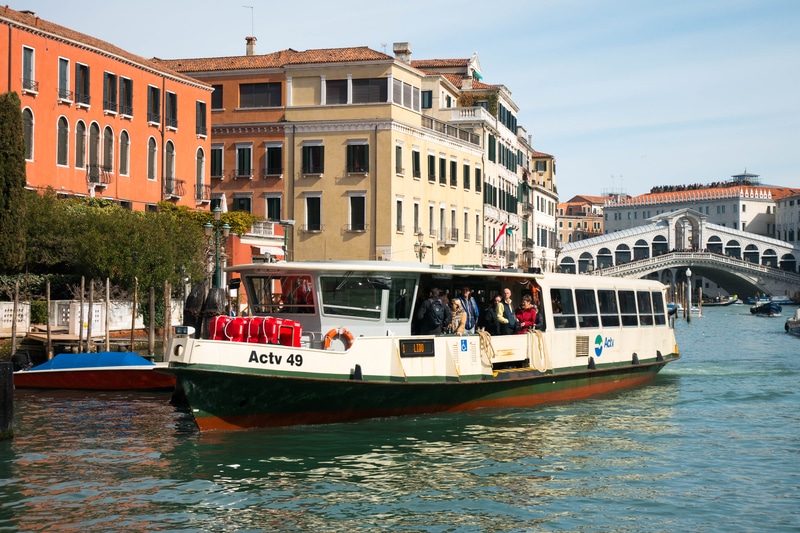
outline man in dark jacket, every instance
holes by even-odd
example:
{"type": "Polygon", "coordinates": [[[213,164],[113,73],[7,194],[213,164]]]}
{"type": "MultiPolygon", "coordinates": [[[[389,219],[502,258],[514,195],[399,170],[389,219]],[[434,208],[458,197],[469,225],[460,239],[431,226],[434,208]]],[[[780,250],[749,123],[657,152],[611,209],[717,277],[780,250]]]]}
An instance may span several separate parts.
{"type": "Polygon", "coordinates": [[[434,335],[441,334],[450,323],[452,315],[448,307],[440,299],[440,292],[438,288],[430,288],[428,298],[421,303],[415,313],[415,320],[418,326],[417,328],[418,334],[427,335],[434,335]]]}

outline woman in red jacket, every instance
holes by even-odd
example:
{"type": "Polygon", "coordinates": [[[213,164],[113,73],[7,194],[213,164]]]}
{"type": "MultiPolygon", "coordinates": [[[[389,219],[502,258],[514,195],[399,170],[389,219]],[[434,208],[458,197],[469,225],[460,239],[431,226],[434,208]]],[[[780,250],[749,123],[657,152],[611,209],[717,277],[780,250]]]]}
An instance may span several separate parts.
{"type": "Polygon", "coordinates": [[[526,333],[530,327],[532,330],[536,321],[537,310],[533,305],[532,298],[528,293],[522,296],[521,306],[515,310],[515,315],[520,327],[516,333],[526,333]]]}

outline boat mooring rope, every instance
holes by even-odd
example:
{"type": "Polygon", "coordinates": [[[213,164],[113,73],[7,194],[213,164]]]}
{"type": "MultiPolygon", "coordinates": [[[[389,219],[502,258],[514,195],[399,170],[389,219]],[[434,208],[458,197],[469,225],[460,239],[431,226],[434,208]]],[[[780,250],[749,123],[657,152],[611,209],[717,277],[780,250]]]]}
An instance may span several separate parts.
{"type": "Polygon", "coordinates": [[[491,359],[495,359],[496,354],[491,342],[491,335],[487,331],[483,330],[478,330],[477,332],[480,337],[480,345],[481,357],[486,356],[486,362],[490,367],[492,366],[491,359]]]}
{"type": "Polygon", "coordinates": [[[543,373],[547,371],[548,365],[547,355],[543,337],[542,331],[529,329],[527,332],[528,348],[528,353],[532,354],[531,361],[535,369],[543,373]],[[534,338],[536,342],[534,346],[534,338]]]}

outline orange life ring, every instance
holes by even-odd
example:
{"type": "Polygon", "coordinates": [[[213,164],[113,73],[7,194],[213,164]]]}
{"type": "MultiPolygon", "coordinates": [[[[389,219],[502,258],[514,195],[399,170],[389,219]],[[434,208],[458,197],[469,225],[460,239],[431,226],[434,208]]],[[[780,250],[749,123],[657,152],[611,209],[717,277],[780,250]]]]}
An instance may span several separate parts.
{"type": "Polygon", "coordinates": [[[331,344],[334,338],[340,336],[346,340],[346,350],[349,350],[351,348],[354,341],[354,335],[350,331],[345,328],[334,328],[327,332],[324,338],[324,349],[330,349],[331,344]]]}

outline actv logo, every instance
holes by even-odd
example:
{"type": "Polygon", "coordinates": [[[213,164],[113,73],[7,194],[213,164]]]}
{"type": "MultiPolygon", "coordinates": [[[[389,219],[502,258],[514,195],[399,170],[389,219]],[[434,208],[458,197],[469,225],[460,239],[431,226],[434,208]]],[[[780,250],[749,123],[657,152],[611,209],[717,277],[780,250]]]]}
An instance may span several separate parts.
{"type": "Polygon", "coordinates": [[[595,353],[597,357],[600,357],[602,353],[604,348],[610,348],[614,346],[614,339],[609,337],[604,339],[601,335],[597,335],[595,339],[594,348],[595,353]]]}

